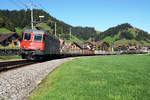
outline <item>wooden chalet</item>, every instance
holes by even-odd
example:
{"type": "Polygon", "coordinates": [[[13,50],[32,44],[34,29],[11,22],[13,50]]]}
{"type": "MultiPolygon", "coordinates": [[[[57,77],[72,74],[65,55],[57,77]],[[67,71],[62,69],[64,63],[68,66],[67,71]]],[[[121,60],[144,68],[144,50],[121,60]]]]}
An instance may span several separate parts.
{"type": "Polygon", "coordinates": [[[86,47],[88,46],[83,43],[79,43],[75,42],[71,44],[71,49],[70,49],[72,53],[79,53],[79,54],[83,53],[83,50],[88,50],[90,48],[86,47]]]}
{"type": "Polygon", "coordinates": [[[107,51],[110,46],[107,42],[103,42],[97,41],[99,42],[89,42],[89,46],[93,49],[91,50],[98,50],[107,51]]]}
{"type": "Polygon", "coordinates": [[[0,34],[0,46],[14,46],[19,47],[20,45],[20,38],[16,32],[14,32],[10,33],[0,34]]]}

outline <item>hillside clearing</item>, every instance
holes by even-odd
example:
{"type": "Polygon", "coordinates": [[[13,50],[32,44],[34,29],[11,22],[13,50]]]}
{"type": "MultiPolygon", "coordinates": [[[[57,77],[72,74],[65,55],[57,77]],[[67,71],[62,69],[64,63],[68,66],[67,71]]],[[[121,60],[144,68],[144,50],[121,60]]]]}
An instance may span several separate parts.
{"type": "Polygon", "coordinates": [[[3,33],[1,34],[6,33],[12,32],[11,31],[5,28],[0,28],[0,33],[3,33]]]}

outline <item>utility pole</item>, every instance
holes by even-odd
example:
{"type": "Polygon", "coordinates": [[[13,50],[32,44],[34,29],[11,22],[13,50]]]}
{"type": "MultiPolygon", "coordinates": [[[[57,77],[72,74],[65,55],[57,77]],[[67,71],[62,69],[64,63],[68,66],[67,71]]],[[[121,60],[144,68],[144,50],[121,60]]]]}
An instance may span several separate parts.
{"type": "Polygon", "coordinates": [[[71,40],[71,27],[70,29],[70,42],[71,40]]]}
{"type": "Polygon", "coordinates": [[[55,38],[56,36],[56,29],[57,25],[56,27],[56,21],[55,24],[55,38]]]}
{"type": "Polygon", "coordinates": [[[31,27],[33,31],[33,5],[31,3],[31,27]]]}

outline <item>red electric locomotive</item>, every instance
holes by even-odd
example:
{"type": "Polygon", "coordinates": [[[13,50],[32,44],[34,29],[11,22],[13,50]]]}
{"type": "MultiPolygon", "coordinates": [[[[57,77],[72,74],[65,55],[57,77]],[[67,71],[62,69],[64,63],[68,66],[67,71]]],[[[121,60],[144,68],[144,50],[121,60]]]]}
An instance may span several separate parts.
{"type": "Polygon", "coordinates": [[[60,41],[54,37],[49,34],[49,33],[44,30],[40,30],[34,29],[35,30],[30,29],[29,30],[25,30],[22,34],[21,49],[21,55],[23,59],[35,60],[36,59],[42,59],[44,57],[48,56],[52,56],[60,53],[60,41]]]}

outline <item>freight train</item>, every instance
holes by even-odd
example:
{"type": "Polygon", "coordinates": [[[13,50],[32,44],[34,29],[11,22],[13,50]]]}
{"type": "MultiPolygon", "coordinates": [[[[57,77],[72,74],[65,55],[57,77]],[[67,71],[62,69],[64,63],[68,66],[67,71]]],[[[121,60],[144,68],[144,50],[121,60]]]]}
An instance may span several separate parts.
{"type": "Polygon", "coordinates": [[[42,29],[28,29],[24,31],[23,31],[22,35],[22,39],[20,49],[21,47],[21,53],[20,53],[23,59],[34,60],[39,60],[49,57],[64,56],[82,55],[93,55],[94,53],[94,51],[88,50],[83,51],[77,50],[73,50],[75,49],[65,47],[65,45],[59,42],[61,41],[55,37],[51,35],[46,31],[42,29]]]}
{"type": "MultiPolygon", "coordinates": [[[[71,56],[81,56],[98,55],[110,55],[127,54],[134,54],[129,52],[110,52],[102,51],[104,52],[97,51],[90,49],[87,47],[83,45],[74,43],[75,44],[64,44],[62,41],[51,35],[46,31],[42,29],[28,29],[24,31],[23,30],[22,36],[21,47],[20,45],[21,50],[20,55],[21,55],[23,59],[32,60],[40,60],[50,58],[71,56]],[[76,48],[76,44],[77,45],[82,49],[76,48]]],[[[134,53],[135,54],[140,53],[142,52],[134,52],[134,53]]]]}

